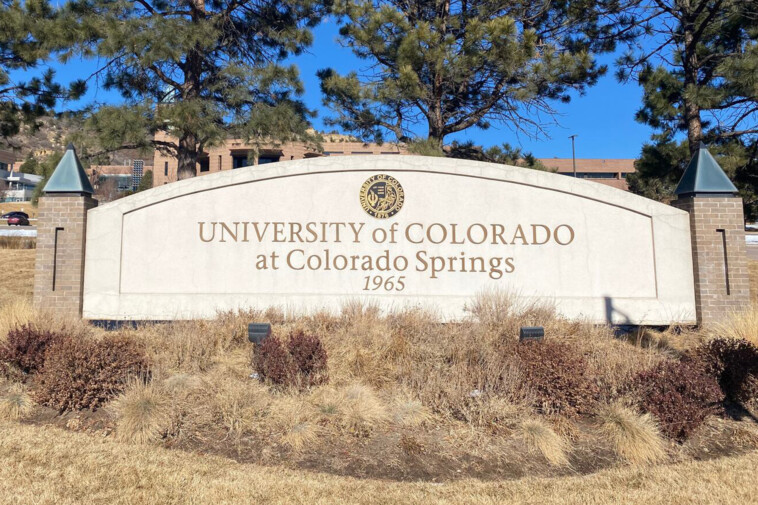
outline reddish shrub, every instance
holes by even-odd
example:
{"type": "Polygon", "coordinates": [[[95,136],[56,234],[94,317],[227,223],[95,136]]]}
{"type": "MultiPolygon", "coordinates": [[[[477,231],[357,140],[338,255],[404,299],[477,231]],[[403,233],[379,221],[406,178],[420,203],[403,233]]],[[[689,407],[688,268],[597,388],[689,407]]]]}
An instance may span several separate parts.
{"type": "Polygon", "coordinates": [[[40,403],[61,411],[85,409],[96,409],[123,391],[130,378],[143,377],[147,374],[147,359],[143,351],[131,340],[122,336],[114,336],[99,341],[87,339],[66,339],[51,346],[47,352],[45,364],[39,376],[36,391],[36,398],[40,403]]]}
{"type": "Polygon", "coordinates": [[[254,361],[255,369],[262,379],[268,380],[277,385],[290,385],[294,383],[297,372],[297,367],[292,357],[278,338],[271,335],[255,348],[254,361]]]}
{"type": "Polygon", "coordinates": [[[321,384],[328,380],[327,369],[327,353],[318,337],[304,334],[301,330],[291,334],[286,346],[276,337],[269,337],[256,347],[254,357],[254,368],[262,379],[269,380],[272,384],[305,387],[321,384]]]}
{"type": "Polygon", "coordinates": [[[695,351],[692,359],[701,366],[717,380],[727,399],[734,402],[746,402],[758,396],[758,347],[744,339],[734,339],[718,338],[698,347],[695,351]]]}
{"type": "Polygon", "coordinates": [[[288,347],[289,352],[300,374],[300,378],[304,385],[309,386],[321,384],[328,381],[327,366],[327,353],[318,337],[311,335],[306,335],[303,331],[298,331],[290,336],[288,347]]]}
{"type": "Polygon", "coordinates": [[[30,374],[38,372],[44,364],[46,351],[51,345],[64,339],[65,335],[40,329],[30,324],[15,328],[8,333],[7,340],[0,345],[0,361],[17,369],[25,374],[30,374]]]}
{"type": "Polygon", "coordinates": [[[597,403],[600,389],[587,372],[587,365],[584,357],[568,344],[549,340],[542,342],[527,342],[516,344],[515,351],[526,387],[530,388],[536,395],[536,408],[547,414],[558,414],[569,417],[594,413],[597,403]]]}
{"type": "Polygon", "coordinates": [[[707,416],[718,413],[722,410],[723,394],[716,380],[692,362],[684,361],[664,361],[651,369],[640,373],[632,380],[631,389],[639,398],[643,410],[658,418],[663,433],[672,438],[682,440],[688,438],[691,433],[700,426],[707,416]]]}

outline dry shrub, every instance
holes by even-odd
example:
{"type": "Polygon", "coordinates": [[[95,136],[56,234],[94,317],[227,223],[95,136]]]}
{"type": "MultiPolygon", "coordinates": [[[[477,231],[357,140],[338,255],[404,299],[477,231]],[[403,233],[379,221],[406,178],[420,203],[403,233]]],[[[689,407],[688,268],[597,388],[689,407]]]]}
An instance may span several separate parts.
{"type": "Polygon", "coordinates": [[[328,381],[327,367],[327,353],[319,338],[315,336],[306,334],[301,330],[293,333],[290,337],[288,344],[288,351],[298,371],[301,384],[307,386],[313,386],[322,384],[328,381]]]}
{"type": "Polygon", "coordinates": [[[533,299],[522,297],[516,292],[495,289],[483,291],[477,294],[471,306],[465,308],[478,321],[486,327],[502,335],[517,336],[519,328],[523,326],[546,326],[556,318],[556,312],[554,304],[540,299],[533,299]]]}
{"type": "Polygon", "coordinates": [[[28,416],[34,410],[34,403],[25,386],[21,384],[14,383],[0,390],[0,420],[18,420],[28,416]]]}
{"type": "Polygon", "coordinates": [[[67,410],[96,409],[123,391],[129,380],[146,374],[148,365],[147,359],[142,349],[133,340],[117,335],[107,337],[100,340],[68,338],[51,346],[47,351],[45,365],[38,377],[36,397],[41,404],[57,409],[62,412],[67,410]]]}
{"type": "Polygon", "coordinates": [[[534,395],[535,406],[541,413],[549,415],[557,414],[568,417],[591,414],[595,411],[597,405],[599,390],[593,378],[589,375],[586,360],[571,345],[553,340],[547,340],[543,342],[526,342],[514,345],[514,349],[524,381],[534,395]]]}
{"type": "Polygon", "coordinates": [[[758,397],[758,347],[744,339],[716,338],[698,347],[694,353],[694,360],[703,366],[706,371],[717,379],[722,390],[728,400],[740,403],[750,402],[758,397]]]}
{"type": "Polygon", "coordinates": [[[520,425],[520,433],[523,440],[531,450],[536,450],[542,454],[551,465],[560,466],[567,466],[569,462],[568,454],[570,450],[570,445],[566,439],[562,437],[548,424],[542,420],[537,418],[524,421],[520,425]]]}
{"type": "Polygon", "coordinates": [[[685,440],[710,415],[721,412],[724,396],[716,380],[691,362],[667,360],[650,369],[637,375],[632,382],[631,389],[638,399],[643,410],[651,414],[657,419],[664,434],[678,440],[685,440]]]}
{"type": "Polygon", "coordinates": [[[154,384],[141,381],[134,381],[110,404],[109,408],[116,420],[116,434],[122,440],[139,443],[145,443],[158,441],[168,433],[171,425],[170,401],[166,392],[154,384]]]}
{"type": "Polygon", "coordinates": [[[25,374],[37,373],[43,366],[45,361],[45,353],[50,346],[67,338],[63,334],[41,329],[30,323],[13,329],[8,334],[6,340],[0,343],[0,364],[4,363],[13,367],[25,374]]]}
{"type": "Polygon", "coordinates": [[[259,312],[230,311],[220,313],[212,320],[175,321],[170,323],[146,325],[134,330],[123,330],[122,334],[140,342],[144,346],[153,366],[176,372],[193,373],[206,371],[212,367],[215,359],[231,350],[249,346],[247,339],[247,322],[259,320],[261,316],[259,312]]]}
{"type": "Polygon", "coordinates": [[[649,414],[640,415],[630,408],[618,402],[600,410],[599,415],[602,424],[603,430],[612,441],[614,450],[620,457],[635,465],[659,463],[666,457],[665,443],[661,437],[659,428],[649,414]]]}
{"type": "Polygon", "coordinates": [[[274,335],[264,340],[260,345],[256,346],[253,359],[254,368],[261,378],[279,386],[293,386],[303,388],[319,385],[328,381],[327,366],[327,353],[318,337],[305,334],[302,330],[291,333],[286,345],[274,335]]]}
{"type": "Polygon", "coordinates": [[[758,345],[758,306],[752,306],[749,309],[732,313],[722,321],[713,326],[711,333],[714,335],[737,340],[746,340],[754,345],[758,345]]]}

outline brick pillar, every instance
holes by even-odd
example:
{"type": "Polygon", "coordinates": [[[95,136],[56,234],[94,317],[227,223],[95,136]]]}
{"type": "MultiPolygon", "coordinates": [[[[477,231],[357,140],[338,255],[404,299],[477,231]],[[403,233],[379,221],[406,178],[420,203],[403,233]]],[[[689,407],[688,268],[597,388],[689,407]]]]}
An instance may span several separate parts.
{"type": "Polygon", "coordinates": [[[742,199],[730,195],[708,196],[687,195],[676,200],[671,205],[688,212],[690,216],[691,238],[694,272],[695,296],[698,324],[707,326],[719,321],[731,312],[740,310],[749,306],[750,300],[742,199]]]}
{"type": "Polygon", "coordinates": [[[97,206],[97,201],[87,194],[69,193],[47,194],[40,198],[38,207],[37,242],[34,287],[34,305],[60,315],[81,317],[82,311],[85,245],[87,216],[87,211],[97,206]]]}

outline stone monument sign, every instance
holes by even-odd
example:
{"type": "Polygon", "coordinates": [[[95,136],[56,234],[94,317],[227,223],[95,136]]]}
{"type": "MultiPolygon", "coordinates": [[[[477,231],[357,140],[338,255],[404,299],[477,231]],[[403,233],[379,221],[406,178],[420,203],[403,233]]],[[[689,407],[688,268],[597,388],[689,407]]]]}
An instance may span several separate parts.
{"type": "Polygon", "coordinates": [[[436,309],[444,318],[460,318],[476,293],[499,288],[525,298],[553,301],[561,314],[601,322],[660,324],[696,321],[689,217],[685,211],[602,185],[556,174],[514,167],[442,158],[382,155],[308,159],[222,172],[166,185],[88,211],[83,304],[83,317],[94,319],[167,319],[209,317],[223,309],[276,306],[303,311],[334,309],[352,299],[374,302],[386,309],[420,306],[436,309]]]}

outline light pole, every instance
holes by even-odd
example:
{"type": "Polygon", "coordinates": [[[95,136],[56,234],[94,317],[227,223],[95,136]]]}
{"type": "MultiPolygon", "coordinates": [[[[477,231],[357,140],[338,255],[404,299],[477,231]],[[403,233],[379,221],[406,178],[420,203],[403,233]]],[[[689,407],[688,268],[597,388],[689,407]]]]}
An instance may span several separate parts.
{"type": "Polygon", "coordinates": [[[575,147],[575,138],[578,136],[575,134],[568,137],[572,140],[572,155],[573,171],[573,175],[576,179],[577,175],[576,168],[575,147]]]}

